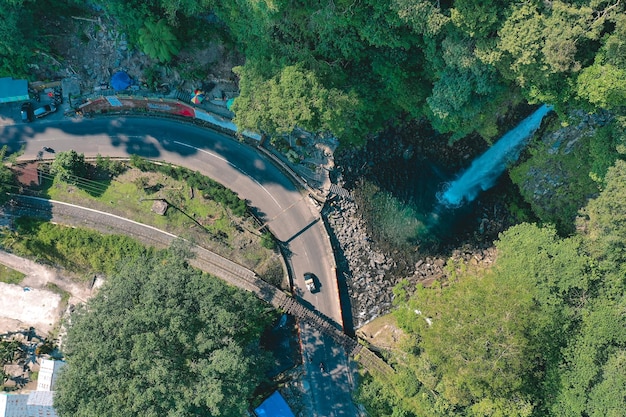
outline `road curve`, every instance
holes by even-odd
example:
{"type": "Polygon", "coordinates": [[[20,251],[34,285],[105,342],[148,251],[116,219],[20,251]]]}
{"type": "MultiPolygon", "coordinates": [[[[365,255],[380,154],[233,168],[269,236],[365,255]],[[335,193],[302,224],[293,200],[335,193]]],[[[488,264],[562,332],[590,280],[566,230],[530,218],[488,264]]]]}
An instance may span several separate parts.
{"type": "Polygon", "coordinates": [[[332,250],[314,201],[305,193],[295,187],[288,177],[267,159],[252,148],[214,131],[173,121],[149,118],[98,118],[90,119],[56,121],[25,125],[5,126],[0,130],[0,145],[8,145],[10,151],[24,150],[19,160],[33,160],[45,145],[59,152],[72,149],[87,156],[97,156],[125,157],[134,154],[147,158],[166,161],[198,171],[216,180],[237,193],[254,207],[272,232],[284,245],[289,254],[287,261],[292,271],[297,295],[301,300],[336,322],[339,326],[343,324],[335,271],[331,267],[334,263],[332,250]],[[306,290],[302,277],[305,272],[312,272],[319,278],[320,291],[312,294],[306,290]]]}

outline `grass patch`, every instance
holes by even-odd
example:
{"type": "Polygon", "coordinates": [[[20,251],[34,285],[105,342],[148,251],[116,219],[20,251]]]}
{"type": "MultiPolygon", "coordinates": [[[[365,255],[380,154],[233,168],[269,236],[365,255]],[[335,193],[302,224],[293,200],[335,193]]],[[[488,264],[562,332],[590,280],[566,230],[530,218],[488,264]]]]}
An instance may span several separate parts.
{"type": "Polygon", "coordinates": [[[116,175],[102,180],[89,180],[89,185],[70,184],[48,176],[39,192],[42,196],[110,213],[154,227],[191,240],[195,243],[252,269],[275,255],[273,240],[269,235],[263,236],[252,232],[258,227],[252,217],[247,215],[247,205],[235,193],[209,178],[189,170],[169,165],[160,165],[134,157],[133,162],[138,168],[116,169],[116,175]],[[164,216],[150,210],[156,200],[166,201],[169,206],[164,216]]]}
{"type": "Polygon", "coordinates": [[[61,201],[65,201],[111,213],[181,235],[188,235],[191,229],[197,229],[196,232],[204,233],[211,239],[219,238],[225,244],[229,244],[229,238],[237,232],[230,219],[229,214],[218,202],[199,196],[198,190],[193,190],[184,183],[157,173],[142,173],[137,170],[130,170],[110,183],[102,194],[95,195],[76,186],[55,180],[47,190],[49,198],[61,201]],[[164,200],[170,205],[165,216],[152,212],[151,208],[155,200],[164,200]],[[146,182],[144,187],[136,178],[143,178],[146,182]]]}
{"type": "Polygon", "coordinates": [[[146,249],[143,245],[127,236],[117,235],[104,235],[95,231],[79,228],[73,228],[52,224],[43,220],[23,217],[16,220],[16,233],[10,232],[2,235],[2,244],[6,247],[10,247],[15,253],[23,256],[36,258],[52,265],[59,265],[71,271],[82,273],[103,273],[108,275],[115,271],[119,261],[136,259],[141,256],[150,256],[152,249],[146,249]]]}
{"type": "Polygon", "coordinates": [[[48,290],[61,296],[61,305],[66,306],[70,298],[71,294],[68,292],[64,290],[54,283],[48,282],[45,287],[48,290]]]}
{"type": "Polygon", "coordinates": [[[11,284],[20,284],[24,278],[25,274],[7,267],[4,265],[0,265],[0,282],[11,284]]]}

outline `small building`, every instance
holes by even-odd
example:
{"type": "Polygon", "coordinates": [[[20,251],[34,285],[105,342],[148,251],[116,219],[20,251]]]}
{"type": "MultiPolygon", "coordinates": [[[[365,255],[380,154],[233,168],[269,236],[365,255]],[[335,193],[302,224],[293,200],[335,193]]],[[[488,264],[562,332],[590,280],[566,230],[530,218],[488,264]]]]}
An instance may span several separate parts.
{"type": "Polygon", "coordinates": [[[28,408],[28,415],[31,417],[57,417],[57,413],[53,407],[53,399],[54,391],[32,391],[28,396],[27,402],[28,408]]]}
{"type": "Polygon", "coordinates": [[[25,80],[15,80],[10,77],[0,78],[0,103],[8,103],[21,101],[25,101],[29,100],[28,86],[28,82],[25,80]]]}
{"type": "Polygon", "coordinates": [[[0,417],[58,417],[53,407],[54,385],[57,379],[59,371],[66,363],[63,361],[55,361],[46,359],[42,359],[38,379],[37,390],[29,393],[20,394],[0,393],[0,417]]]}
{"type": "Polygon", "coordinates": [[[258,417],[295,417],[295,416],[286,402],[282,396],[277,390],[272,395],[265,400],[261,405],[254,410],[255,415],[258,417]]]}
{"type": "Polygon", "coordinates": [[[37,391],[54,391],[54,385],[58,377],[59,370],[66,364],[64,361],[58,361],[46,359],[42,359],[39,372],[37,384],[37,391]]]}
{"type": "Polygon", "coordinates": [[[0,417],[29,417],[28,410],[28,394],[16,394],[0,393],[0,417]]]}

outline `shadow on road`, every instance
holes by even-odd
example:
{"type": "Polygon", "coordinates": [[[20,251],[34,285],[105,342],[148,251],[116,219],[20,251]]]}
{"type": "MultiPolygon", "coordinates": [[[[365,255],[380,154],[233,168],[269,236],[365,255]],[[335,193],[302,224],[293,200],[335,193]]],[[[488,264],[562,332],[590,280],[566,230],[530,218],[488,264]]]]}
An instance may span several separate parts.
{"type": "Polygon", "coordinates": [[[313,220],[303,228],[288,239],[283,243],[288,244],[300,236],[316,224],[320,219],[319,217],[313,220]]]}

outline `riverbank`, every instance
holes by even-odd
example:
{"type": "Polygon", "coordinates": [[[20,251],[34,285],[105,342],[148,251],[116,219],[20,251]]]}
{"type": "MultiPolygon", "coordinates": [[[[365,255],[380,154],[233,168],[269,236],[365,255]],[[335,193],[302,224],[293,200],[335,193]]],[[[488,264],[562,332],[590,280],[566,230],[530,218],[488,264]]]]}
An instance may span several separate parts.
{"type": "Polygon", "coordinates": [[[338,154],[335,159],[337,167],[333,174],[335,182],[352,192],[353,199],[335,196],[326,205],[322,213],[330,227],[338,266],[338,280],[347,288],[355,330],[393,309],[393,289],[402,279],[407,279],[412,288],[419,283],[427,285],[438,279],[447,279],[449,272],[446,266],[450,258],[458,265],[463,264],[484,267],[490,266],[495,257],[493,242],[500,233],[516,221],[506,208],[512,186],[505,176],[494,189],[482,194],[478,200],[455,212],[437,208],[435,194],[441,186],[486,149],[489,145],[477,137],[468,137],[451,147],[436,142],[439,138],[426,126],[414,123],[399,129],[391,129],[361,149],[351,149],[338,154]],[[413,229],[426,231],[413,235],[413,229]],[[382,220],[385,224],[375,224],[382,220]]]}

